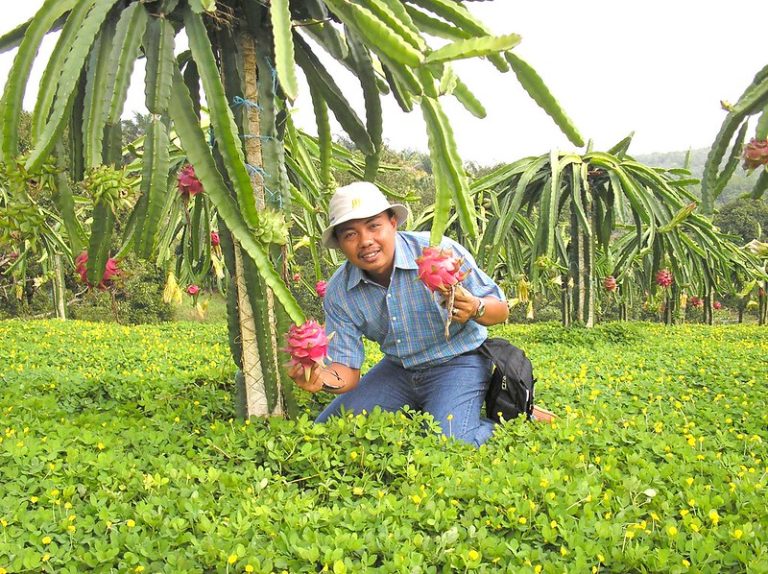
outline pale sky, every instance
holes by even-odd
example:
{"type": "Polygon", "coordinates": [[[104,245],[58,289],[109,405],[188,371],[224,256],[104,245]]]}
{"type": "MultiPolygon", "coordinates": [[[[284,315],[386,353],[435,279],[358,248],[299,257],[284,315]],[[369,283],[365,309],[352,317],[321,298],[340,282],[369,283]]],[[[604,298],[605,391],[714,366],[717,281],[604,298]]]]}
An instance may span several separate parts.
{"type": "MultiPolygon", "coordinates": [[[[535,68],[586,139],[594,139],[594,149],[605,150],[632,131],[636,134],[630,151],[636,154],[711,146],[725,115],[719,100],[736,101],[758,70],[768,63],[766,36],[768,29],[768,1],[764,0],[650,0],[636,1],[606,0],[527,0],[498,0],[466,3],[496,34],[517,33],[524,39],[514,51],[535,68]]],[[[553,148],[575,150],[542,110],[524,93],[513,73],[502,74],[486,61],[472,60],[453,64],[458,74],[485,105],[489,115],[482,121],[473,117],[451,98],[444,99],[463,159],[486,165],[513,161],[525,155],[539,155],[553,148]]],[[[402,114],[391,96],[385,98],[384,138],[392,148],[427,151],[426,137],[420,113],[402,114]]],[[[6,15],[0,33],[5,33],[31,16],[43,0],[0,0],[6,15]]],[[[307,88],[303,88],[296,103],[299,124],[314,133],[307,88]]],[[[143,84],[138,74],[130,92],[127,110],[143,111],[143,84]]],[[[355,82],[343,81],[344,92],[362,116],[362,98],[355,82]]],[[[0,86],[4,85],[15,51],[0,54],[0,86]]],[[[32,86],[36,84],[41,70],[36,68],[32,86]]],[[[33,107],[29,93],[24,107],[33,107]]]]}

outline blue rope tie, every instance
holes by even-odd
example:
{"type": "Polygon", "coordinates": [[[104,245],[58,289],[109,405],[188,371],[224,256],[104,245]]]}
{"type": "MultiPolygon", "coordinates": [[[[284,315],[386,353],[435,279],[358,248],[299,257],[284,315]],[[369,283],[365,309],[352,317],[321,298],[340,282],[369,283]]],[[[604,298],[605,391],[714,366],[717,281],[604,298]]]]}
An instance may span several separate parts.
{"type": "Polygon", "coordinates": [[[244,105],[249,108],[254,108],[260,110],[263,108],[257,103],[239,96],[233,97],[232,107],[236,108],[244,105]]]}
{"type": "Polygon", "coordinates": [[[243,134],[242,134],[243,139],[256,138],[265,141],[271,140],[275,140],[276,142],[276,138],[272,136],[266,135],[243,134]]]}
{"type": "Polygon", "coordinates": [[[246,163],[246,167],[248,172],[252,175],[257,174],[255,175],[259,175],[264,180],[266,176],[266,172],[262,168],[258,166],[254,166],[250,164],[246,163]]]}

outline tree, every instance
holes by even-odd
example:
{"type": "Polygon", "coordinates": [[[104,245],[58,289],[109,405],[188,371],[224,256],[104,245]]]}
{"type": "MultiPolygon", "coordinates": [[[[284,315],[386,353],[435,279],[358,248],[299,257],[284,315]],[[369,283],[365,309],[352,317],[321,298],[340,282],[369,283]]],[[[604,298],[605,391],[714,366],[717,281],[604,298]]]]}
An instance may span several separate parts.
{"type": "MultiPolygon", "coordinates": [[[[529,65],[510,52],[520,39],[515,33],[496,37],[460,2],[452,0],[372,0],[366,3],[343,0],[273,0],[269,3],[246,0],[47,0],[33,19],[0,38],[0,50],[19,47],[1,104],[3,161],[10,161],[18,154],[17,119],[37,47],[45,34],[61,29],[57,45],[46,67],[32,116],[33,146],[25,166],[34,171],[56,151],[68,125],[71,141],[69,166],[75,182],[103,164],[115,166],[120,162],[121,117],[131,73],[137,58],[146,58],[145,103],[151,116],[145,136],[141,185],[123,242],[145,256],[155,254],[163,220],[160,215],[168,198],[171,168],[170,141],[177,138],[217,213],[224,255],[231,279],[229,315],[231,349],[245,388],[247,414],[278,414],[291,405],[290,388],[280,370],[278,333],[286,331],[289,322],[303,323],[305,315],[286,286],[287,225],[293,199],[306,210],[309,228],[320,225],[317,208],[323,206],[332,188],[330,110],[365,158],[365,178],[375,178],[382,148],[381,93],[391,93],[406,112],[418,107],[426,121],[436,193],[432,238],[435,242],[446,228],[454,207],[462,227],[470,238],[477,235],[476,212],[440,96],[455,96],[472,114],[485,115],[481,104],[449,66],[452,59],[486,57],[502,72],[512,69],[526,89],[577,145],[582,145],[580,136],[529,65]],[[318,125],[320,161],[317,177],[305,177],[298,188],[285,167],[291,164],[308,174],[290,117],[290,105],[298,93],[297,64],[306,76],[318,125]],[[360,120],[322,59],[336,59],[359,80],[365,99],[366,121],[360,120]],[[425,40],[426,33],[449,40],[446,45],[432,50],[425,40]],[[184,31],[190,49],[176,54],[175,40],[184,31]],[[210,126],[206,131],[201,126],[204,114],[210,126]]],[[[102,193],[95,202],[89,246],[88,275],[94,285],[105,267],[116,222],[114,198],[102,193]]]]}

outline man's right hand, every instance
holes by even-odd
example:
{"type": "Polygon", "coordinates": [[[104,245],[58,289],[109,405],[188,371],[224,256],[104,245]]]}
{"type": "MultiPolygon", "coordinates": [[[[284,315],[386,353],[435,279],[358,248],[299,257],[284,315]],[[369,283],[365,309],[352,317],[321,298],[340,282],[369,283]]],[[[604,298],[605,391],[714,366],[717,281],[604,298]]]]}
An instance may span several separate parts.
{"type": "Polygon", "coordinates": [[[308,392],[313,393],[323,390],[336,394],[346,392],[356,387],[360,377],[360,371],[338,363],[333,363],[325,368],[316,364],[311,367],[308,378],[304,369],[301,365],[289,367],[287,371],[288,375],[299,387],[308,392]]]}
{"type": "Polygon", "coordinates": [[[290,367],[287,372],[288,376],[295,382],[295,384],[304,390],[311,393],[315,393],[323,389],[323,383],[320,376],[320,372],[322,368],[316,364],[311,367],[307,378],[307,374],[303,366],[299,365],[295,365],[290,367]]]}

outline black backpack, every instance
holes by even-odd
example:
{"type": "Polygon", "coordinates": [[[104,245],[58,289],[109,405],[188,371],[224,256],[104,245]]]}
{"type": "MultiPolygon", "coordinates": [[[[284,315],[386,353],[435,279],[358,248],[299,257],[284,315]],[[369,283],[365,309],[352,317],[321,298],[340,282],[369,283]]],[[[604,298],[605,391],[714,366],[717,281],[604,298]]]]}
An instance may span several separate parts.
{"type": "Polygon", "coordinates": [[[524,413],[528,419],[532,418],[534,403],[534,386],[536,381],[534,377],[532,364],[523,351],[502,338],[489,338],[477,349],[481,354],[491,360],[494,366],[489,387],[485,396],[486,416],[495,421],[510,420],[524,413]]]}

